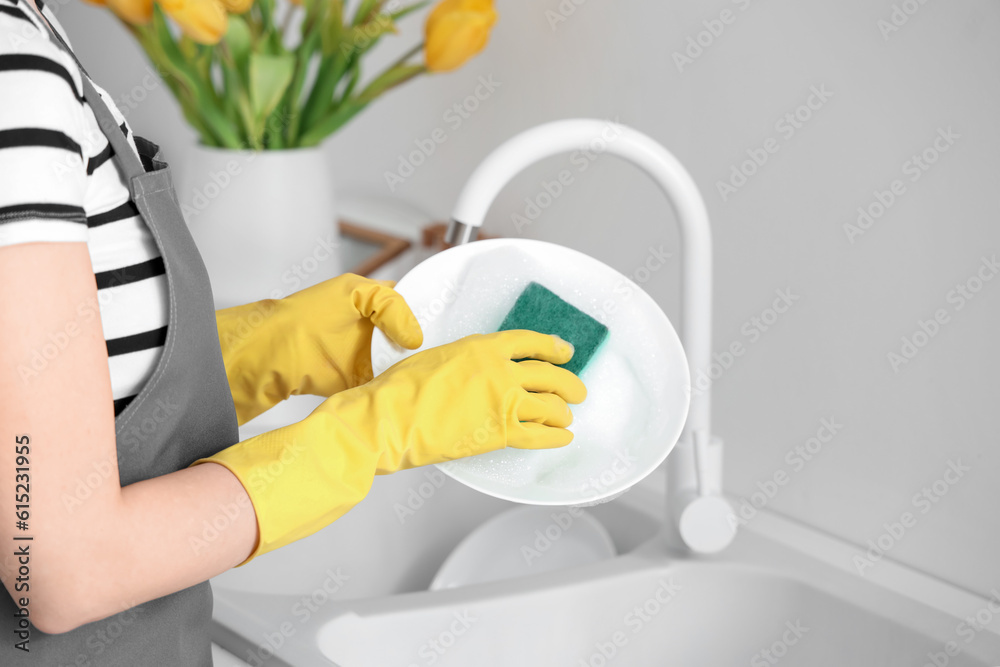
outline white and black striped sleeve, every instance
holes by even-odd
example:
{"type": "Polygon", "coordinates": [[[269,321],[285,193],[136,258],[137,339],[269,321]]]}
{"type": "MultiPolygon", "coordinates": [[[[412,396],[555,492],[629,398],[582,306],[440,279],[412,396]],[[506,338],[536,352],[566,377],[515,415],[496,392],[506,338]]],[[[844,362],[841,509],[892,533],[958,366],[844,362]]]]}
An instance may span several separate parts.
{"type": "Polygon", "coordinates": [[[30,8],[0,0],[0,112],[0,246],[34,242],[87,242],[88,234],[84,202],[87,188],[86,141],[80,73],[65,54],[34,28],[33,22],[24,14],[30,8]]]}

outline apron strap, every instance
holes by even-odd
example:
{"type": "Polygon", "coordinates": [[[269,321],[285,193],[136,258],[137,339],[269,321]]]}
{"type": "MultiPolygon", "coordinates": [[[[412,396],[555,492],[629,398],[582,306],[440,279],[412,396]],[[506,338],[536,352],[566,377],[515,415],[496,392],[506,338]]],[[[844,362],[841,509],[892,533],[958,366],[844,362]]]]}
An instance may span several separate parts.
{"type": "Polygon", "coordinates": [[[136,192],[133,184],[134,178],[146,172],[138,155],[129,143],[125,134],[124,123],[119,125],[110,109],[94,87],[86,73],[81,68],[81,79],[85,98],[92,108],[99,126],[113,148],[114,152],[113,159],[117,162],[124,172],[131,197],[136,198],[136,192]]]}
{"type": "Polygon", "coordinates": [[[40,13],[36,12],[44,30],[48,33],[50,41],[71,57],[79,69],[85,99],[90,106],[101,130],[113,148],[113,159],[123,170],[128,188],[133,199],[137,196],[133,184],[134,177],[146,173],[143,165],[125,136],[124,126],[117,123],[112,112],[91,82],[90,77],[76,55],[68,46],[59,34],[55,32],[40,13]]]}

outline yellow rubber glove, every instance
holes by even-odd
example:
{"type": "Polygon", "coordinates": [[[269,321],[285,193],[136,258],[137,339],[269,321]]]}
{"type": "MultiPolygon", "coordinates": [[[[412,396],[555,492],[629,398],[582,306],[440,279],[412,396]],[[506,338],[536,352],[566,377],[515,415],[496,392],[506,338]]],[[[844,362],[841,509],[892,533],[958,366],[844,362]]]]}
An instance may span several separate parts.
{"type": "Polygon", "coordinates": [[[224,362],[240,425],[293,395],[307,394],[328,397],[340,391],[363,384],[372,378],[370,352],[373,329],[376,325],[392,340],[405,348],[414,349],[422,345],[423,335],[416,318],[401,296],[393,289],[394,281],[377,281],[353,274],[344,274],[281,299],[269,299],[218,311],[216,317],[224,362]]]}
{"type": "Polygon", "coordinates": [[[248,439],[198,463],[211,461],[225,466],[239,479],[247,491],[256,512],[259,536],[252,558],[309,535],[339,518],[367,495],[375,475],[511,447],[535,449],[566,446],[574,436],[565,428],[573,421],[568,403],[580,403],[586,396],[586,387],[576,375],[552,364],[565,364],[572,356],[572,346],[557,337],[521,329],[483,335],[473,335],[450,344],[422,351],[399,362],[370,383],[332,395],[303,421],[248,439]]]}

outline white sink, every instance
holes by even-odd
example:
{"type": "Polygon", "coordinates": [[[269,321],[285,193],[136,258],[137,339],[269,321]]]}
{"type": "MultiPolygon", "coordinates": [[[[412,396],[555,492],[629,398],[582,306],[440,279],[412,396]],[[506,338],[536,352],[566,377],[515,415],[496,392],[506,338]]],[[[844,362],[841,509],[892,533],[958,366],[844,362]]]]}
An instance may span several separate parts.
{"type": "Polygon", "coordinates": [[[316,638],[321,653],[343,667],[384,667],[388,665],[602,667],[611,663],[630,667],[764,665],[823,667],[908,666],[934,665],[933,655],[942,667],[987,667],[1000,663],[1000,638],[995,631],[955,634],[959,619],[849,574],[801,557],[748,532],[723,559],[667,562],[656,544],[614,561],[542,580],[494,584],[437,593],[425,593],[359,603],[349,612],[319,627],[316,638]],[[961,651],[949,656],[945,645],[951,640],[961,651]]]}
{"type": "Polygon", "coordinates": [[[657,531],[662,524],[663,496],[642,486],[612,502],[587,510],[607,527],[621,556],[601,563],[511,580],[431,592],[426,590],[441,563],[462,538],[482,522],[513,505],[472,491],[449,479],[420,469],[380,478],[366,500],[330,528],[215,579],[216,642],[249,664],[370,666],[591,667],[665,665],[835,666],[1000,667],[1000,599],[993,603],[883,560],[859,576],[852,567],[855,548],[762,511],[739,535],[732,548],[720,556],[694,560],[673,554],[657,531]],[[961,619],[989,609],[990,622],[973,631],[961,619]]]}

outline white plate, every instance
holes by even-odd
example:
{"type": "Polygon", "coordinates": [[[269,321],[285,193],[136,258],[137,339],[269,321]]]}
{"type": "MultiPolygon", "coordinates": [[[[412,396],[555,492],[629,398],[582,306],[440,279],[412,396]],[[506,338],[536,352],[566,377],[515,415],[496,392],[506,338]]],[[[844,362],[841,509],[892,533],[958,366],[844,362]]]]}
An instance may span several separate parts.
{"type": "MultiPolygon", "coordinates": [[[[690,379],[686,356],[674,328],[657,304],[629,278],[589,256],[555,244],[525,239],[494,239],[457,246],[434,255],[412,269],[395,285],[419,319],[424,332],[424,349],[451,342],[469,334],[495,331],[529,281],[535,281],[608,326],[610,335],[580,375],[588,388],[588,399],[572,408],[574,441],[566,447],[548,450],[522,450],[510,448],[438,465],[444,472],[474,489],[502,499],[537,505],[589,505],[618,495],[656,469],[676,443],[686,419],[690,394],[690,379]]],[[[378,374],[414,352],[398,347],[376,328],[371,347],[374,374],[378,374]]]]}
{"type": "Polygon", "coordinates": [[[443,564],[430,586],[430,590],[438,590],[473,584],[510,579],[528,575],[560,570],[610,559],[617,555],[614,543],[601,523],[580,508],[518,507],[506,511],[494,517],[469,534],[453,551],[443,564]]]}

